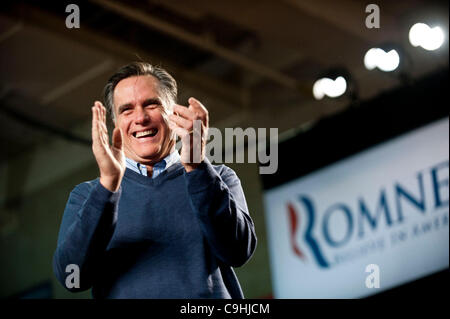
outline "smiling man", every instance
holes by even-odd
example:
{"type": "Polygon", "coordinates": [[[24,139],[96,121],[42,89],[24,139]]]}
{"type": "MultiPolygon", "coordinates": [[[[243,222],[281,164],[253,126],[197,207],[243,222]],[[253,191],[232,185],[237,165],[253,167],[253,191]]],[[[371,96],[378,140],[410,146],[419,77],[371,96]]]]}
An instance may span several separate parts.
{"type": "Polygon", "coordinates": [[[101,174],[97,179],[79,184],[71,192],[64,212],[53,262],[54,271],[59,281],[70,291],[81,291],[92,288],[93,298],[243,298],[242,291],[233,269],[246,263],[256,248],[256,237],[254,227],[240,182],[234,171],[223,165],[212,165],[205,156],[205,143],[207,136],[209,119],[208,110],[197,100],[190,97],[188,107],[176,104],[177,85],[172,76],[163,69],[146,63],[135,62],[120,68],[110,79],[105,87],[105,104],[111,114],[115,126],[110,146],[106,123],[106,109],[98,100],[92,108],[92,150],[101,174]],[[181,154],[175,149],[176,135],[182,140],[181,154]],[[65,272],[75,266],[79,273],[65,272]],[[70,283],[74,275],[79,276],[74,282],[70,283]]]}
{"type": "Polygon", "coordinates": [[[155,163],[160,161],[166,155],[173,151],[175,142],[168,126],[166,110],[167,104],[159,97],[157,80],[149,76],[140,76],[138,77],[132,77],[121,80],[117,85],[114,91],[114,101],[118,105],[116,126],[124,133],[124,146],[127,157],[151,167],[155,163]]]}

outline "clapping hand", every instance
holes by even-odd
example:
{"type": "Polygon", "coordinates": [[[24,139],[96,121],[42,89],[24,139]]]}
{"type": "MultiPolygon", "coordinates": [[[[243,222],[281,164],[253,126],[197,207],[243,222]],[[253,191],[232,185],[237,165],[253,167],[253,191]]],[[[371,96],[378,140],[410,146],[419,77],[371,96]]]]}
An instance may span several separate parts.
{"type": "Polygon", "coordinates": [[[120,128],[115,128],[112,135],[112,145],[109,144],[109,138],[106,123],[106,110],[102,103],[97,100],[92,108],[92,149],[100,171],[100,183],[107,189],[113,192],[118,190],[125,171],[125,159],[122,144],[122,134],[120,128]]]}
{"type": "Polygon", "coordinates": [[[187,107],[175,104],[173,110],[174,114],[169,116],[170,122],[170,128],[181,138],[182,144],[181,154],[180,155],[182,163],[188,173],[198,167],[205,157],[206,141],[207,141],[209,122],[209,115],[207,110],[199,101],[194,98],[188,99],[189,107],[187,107]]]}

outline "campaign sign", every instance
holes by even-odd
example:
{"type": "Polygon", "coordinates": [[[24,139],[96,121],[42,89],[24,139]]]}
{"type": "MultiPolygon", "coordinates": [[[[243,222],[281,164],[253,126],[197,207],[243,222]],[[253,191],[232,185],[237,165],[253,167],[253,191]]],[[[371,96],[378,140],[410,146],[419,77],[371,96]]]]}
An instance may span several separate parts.
{"type": "Polygon", "coordinates": [[[355,298],[364,297],[408,282],[449,267],[449,119],[445,118],[390,140],[295,180],[267,191],[264,196],[273,286],[275,298],[355,298]]]}

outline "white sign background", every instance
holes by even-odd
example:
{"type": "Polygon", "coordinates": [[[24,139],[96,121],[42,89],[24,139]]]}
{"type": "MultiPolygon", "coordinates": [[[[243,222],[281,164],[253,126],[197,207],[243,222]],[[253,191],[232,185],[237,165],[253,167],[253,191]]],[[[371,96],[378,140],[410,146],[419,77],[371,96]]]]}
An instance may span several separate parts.
{"type": "MultiPolygon", "coordinates": [[[[269,190],[264,195],[266,219],[274,294],[274,298],[355,298],[371,295],[449,267],[448,184],[440,187],[440,196],[448,203],[439,209],[434,209],[434,197],[430,168],[449,160],[449,119],[446,118],[400,136],[333,164],[311,174],[269,190]],[[322,231],[323,213],[335,203],[343,203],[350,208],[354,218],[354,230],[348,242],[340,247],[332,247],[326,243],[322,231]],[[325,257],[330,263],[330,267],[324,268],[319,266],[304,238],[306,216],[298,200],[299,195],[305,195],[312,199],[315,209],[315,224],[313,233],[325,257]],[[375,215],[382,190],[384,190],[393,221],[392,226],[388,226],[384,214],[378,219],[376,228],[372,230],[366,220],[364,226],[365,237],[358,238],[358,223],[356,217],[360,211],[358,199],[362,198],[371,214],[375,215]],[[398,223],[394,187],[397,182],[415,198],[420,198],[420,190],[417,175],[422,172],[426,206],[425,212],[420,211],[406,200],[402,201],[404,220],[398,223]],[[300,215],[295,241],[306,258],[302,259],[293,252],[287,203],[292,204],[300,215]],[[368,274],[365,267],[371,263],[379,266],[380,288],[369,288],[365,285],[368,274]]],[[[328,232],[337,241],[345,237],[348,226],[344,215],[335,213],[329,219],[328,232]]],[[[448,181],[448,166],[438,170],[439,181],[448,181]]]]}

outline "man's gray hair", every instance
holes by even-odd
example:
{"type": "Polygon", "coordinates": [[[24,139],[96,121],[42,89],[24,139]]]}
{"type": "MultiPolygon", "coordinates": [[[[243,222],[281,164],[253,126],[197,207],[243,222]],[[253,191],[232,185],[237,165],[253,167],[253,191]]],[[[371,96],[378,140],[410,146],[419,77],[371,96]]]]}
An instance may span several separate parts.
{"type": "Polygon", "coordinates": [[[115,121],[114,102],[114,90],[116,86],[120,81],[129,77],[150,75],[158,80],[160,93],[167,104],[176,103],[177,95],[177,84],[175,79],[164,69],[160,67],[151,65],[150,63],[142,62],[133,62],[122,67],[114,74],[110,78],[104,88],[104,100],[106,108],[111,114],[113,121],[115,121]]]}

